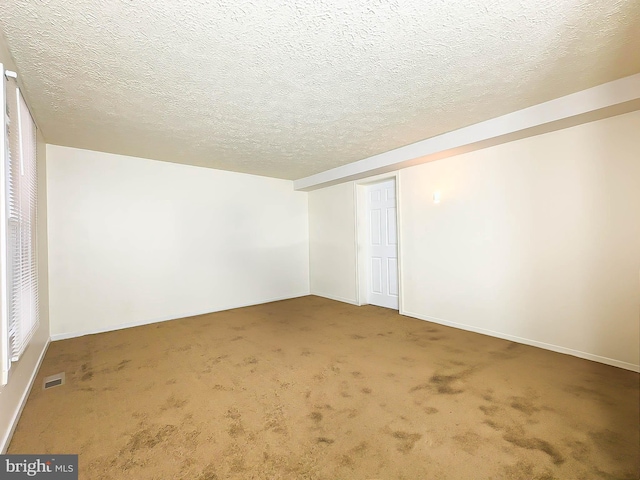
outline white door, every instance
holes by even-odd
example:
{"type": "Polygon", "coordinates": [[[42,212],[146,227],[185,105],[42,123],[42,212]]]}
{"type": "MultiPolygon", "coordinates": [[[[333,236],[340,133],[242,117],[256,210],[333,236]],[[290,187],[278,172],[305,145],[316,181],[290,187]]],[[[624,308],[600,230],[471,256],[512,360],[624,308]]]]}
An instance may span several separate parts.
{"type": "Polygon", "coordinates": [[[368,280],[367,291],[368,303],[397,310],[399,308],[398,293],[397,231],[395,179],[367,186],[367,251],[368,280]]]}

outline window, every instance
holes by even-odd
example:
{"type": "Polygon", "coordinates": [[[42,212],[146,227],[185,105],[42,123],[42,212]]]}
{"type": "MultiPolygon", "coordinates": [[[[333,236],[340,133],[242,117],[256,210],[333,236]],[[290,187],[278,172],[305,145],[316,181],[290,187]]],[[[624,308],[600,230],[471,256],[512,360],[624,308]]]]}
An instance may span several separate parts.
{"type": "Polygon", "coordinates": [[[37,254],[37,174],[36,151],[36,126],[14,78],[2,74],[4,109],[5,113],[3,137],[0,141],[2,161],[0,180],[0,271],[2,334],[2,384],[6,383],[11,363],[19,359],[39,326],[37,254]]]}

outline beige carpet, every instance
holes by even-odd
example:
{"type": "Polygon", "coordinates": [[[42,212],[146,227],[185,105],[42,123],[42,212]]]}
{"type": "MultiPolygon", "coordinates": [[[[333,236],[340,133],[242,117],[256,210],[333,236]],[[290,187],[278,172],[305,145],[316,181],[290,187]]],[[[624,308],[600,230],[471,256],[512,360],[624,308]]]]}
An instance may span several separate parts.
{"type": "Polygon", "coordinates": [[[639,377],[636,373],[531,347],[404,317],[384,308],[352,306],[316,297],[296,299],[52,343],[10,446],[9,453],[79,453],[80,479],[330,479],[637,479],[639,471],[639,377]],[[42,391],[42,377],[66,371],[67,384],[42,391]]]}

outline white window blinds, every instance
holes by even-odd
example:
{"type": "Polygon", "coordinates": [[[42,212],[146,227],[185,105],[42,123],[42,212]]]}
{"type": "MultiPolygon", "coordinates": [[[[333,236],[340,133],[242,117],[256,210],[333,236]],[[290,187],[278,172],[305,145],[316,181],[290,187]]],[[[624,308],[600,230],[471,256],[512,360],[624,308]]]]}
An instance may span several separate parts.
{"type": "Polygon", "coordinates": [[[6,91],[5,144],[9,148],[5,150],[4,167],[5,190],[4,201],[6,248],[6,277],[4,282],[6,290],[6,310],[8,333],[8,355],[11,362],[17,361],[20,357],[37,329],[39,322],[37,255],[37,175],[36,152],[36,127],[28,108],[14,80],[9,80],[5,83],[6,91]]]}

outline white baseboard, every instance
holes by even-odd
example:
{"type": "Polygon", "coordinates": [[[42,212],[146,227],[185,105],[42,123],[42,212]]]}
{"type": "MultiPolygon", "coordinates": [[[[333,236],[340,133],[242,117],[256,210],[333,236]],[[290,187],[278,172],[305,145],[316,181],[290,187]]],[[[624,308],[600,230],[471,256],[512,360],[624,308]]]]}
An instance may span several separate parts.
{"type": "Polygon", "coordinates": [[[36,365],[32,373],[27,386],[13,415],[11,421],[9,430],[6,432],[0,444],[0,454],[5,454],[18,423],[18,421],[24,408],[29,395],[34,383],[36,377],[39,371],[47,350],[50,343],[49,339],[44,346],[41,352],[36,365]]]}
{"type": "Polygon", "coordinates": [[[349,299],[334,295],[317,292],[312,291],[311,294],[317,296],[337,301],[350,304],[357,306],[361,306],[360,305],[357,301],[353,299],[349,299]]]}
{"type": "Polygon", "coordinates": [[[593,361],[629,370],[636,372],[640,372],[640,366],[630,363],[569,348],[516,336],[481,328],[442,319],[414,313],[406,311],[401,311],[402,315],[413,317],[422,320],[490,336],[513,341],[519,343],[536,347],[593,361]]]}
{"type": "Polygon", "coordinates": [[[279,301],[308,296],[310,292],[305,292],[289,296],[267,299],[252,303],[226,306],[215,310],[188,312],[182,314],[165,317],[144,320],[85,330],[78,332],[70,332],[54,334],[51,335],[51,341],[56,341],[112,331],[168,321],[208,314],[239,308],[247,307],[279,301]]]}

